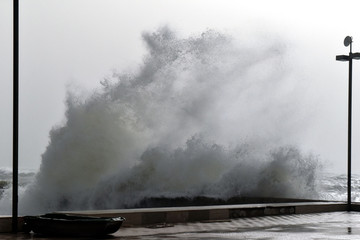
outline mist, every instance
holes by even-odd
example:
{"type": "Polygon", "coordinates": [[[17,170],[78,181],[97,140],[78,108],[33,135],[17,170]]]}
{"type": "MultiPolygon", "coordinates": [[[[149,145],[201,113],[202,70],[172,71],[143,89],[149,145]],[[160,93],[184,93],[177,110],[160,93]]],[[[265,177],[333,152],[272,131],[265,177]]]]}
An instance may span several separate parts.
{"type": "MultiPolygon", "coordinates": [[[[321,162],[316,154],[304,151],[299,141],[309,125],[307,120],[313,113],[306,100],[307,90],[300,84],[292,66],[288,64],[288,45],[275,36],[264,41],[249,42],[215,30],[209,30],[187,37],[181,37],[173,30],[166,26],[155,31],[143,32],[142,37],[147,50],[140,65],[132,71],[116,71],[101,81],[101,87],[85,93],[69,85],[67,91],[65,120],[51,130],[49,144],[43,154],[40,169],[33,183],[24,189],[20,198],[20,210],[22,214],[46,212],[56,210],[121,208],[134,207],[146,197],[186,197],[207,196],[225,199],[235,196],[317,198],[317,177],[321,170],[321,162]]],[[[8,199],[2,198],[2,209],[8,199]]]]}

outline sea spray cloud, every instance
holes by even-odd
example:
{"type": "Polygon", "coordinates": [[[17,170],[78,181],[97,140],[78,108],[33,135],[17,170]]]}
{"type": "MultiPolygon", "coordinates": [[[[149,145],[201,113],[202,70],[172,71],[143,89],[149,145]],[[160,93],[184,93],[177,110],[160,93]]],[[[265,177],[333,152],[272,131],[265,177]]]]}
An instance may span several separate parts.
{"type": "Polygon", "coordinates": [[[177,149],[171,152],[164,149],[151,149],[144,153],[141,163],[136,166],[126,175],[114,175],[105,180],[100,182],[96,192],[91,197],[91,205],[98,209],[115,208],[127,208],[137,206],[141,200],[148,198],[172,198],[181,197],[194,198],[199,196],[226,199],[236,196],[257,197],[276,197],[309,198],[317,197],[317,191],[316,180],[320,164],[314,155],[303,155],[293,145],[274,149],[259,160],[258,153],[247,152],[247,144],[230,149],[225,149],[221,146],[214,144],[206,144],[202,138],[193,138],[186,143],[186,147],[177,149]]]}
{"type": "Polygon", "coordinates": [[[153,33],[144,33],[143,38],[149,50],[138,70],[132,73],[118,73],[102,82],[103,88],[84,98],[69,91],[67,98],[66,120],[64,124],[53,128],[50,134],[50,142],[42,157],[41,167],[36,179],[21,196],[20,208],[23,213],[40,213],[54,210],[133,207],[144,198],[156,196],[169,197],[192,197],[202,195],[223,198],[239,196],[311,197],[316,195],[316,176],[319,164],[315,157],[303,154],[295,147],[289,146],[303,118],[302,111],[297,111],[300,93],[293,87],[295,81],[286,65],[286,47],[279,41],[265,41],[262,46],[240,45],[230,36],[211,30],[194,37],[180,38],[168,28],[164,27],[153,33]]]}

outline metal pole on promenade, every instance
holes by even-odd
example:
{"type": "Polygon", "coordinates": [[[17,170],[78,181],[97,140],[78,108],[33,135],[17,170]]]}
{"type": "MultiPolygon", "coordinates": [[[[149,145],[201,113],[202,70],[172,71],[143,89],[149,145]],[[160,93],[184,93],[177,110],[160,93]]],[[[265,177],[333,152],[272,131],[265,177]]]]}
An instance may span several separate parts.
{"type": "MultiPolygon", "coordinates": [[[[351,168],[352,142],[352,58],[350,57],[349,61],[349,73],[348,94],[348,154],[348,173],[347,194],[347,207],[348,211],[351,211],[351,176],[352,176],[351,172],[351,168]]],[[[353,55],[352,54],[351,49],[349,55],[349,56],[353,55]]]]}
{"type": "Polygon", "coordinates": [[[18,147],[19,125],[19,0],[13,0],[13,181],[12,207],[12,230],[14,233],[18,232],[18,147]]]}

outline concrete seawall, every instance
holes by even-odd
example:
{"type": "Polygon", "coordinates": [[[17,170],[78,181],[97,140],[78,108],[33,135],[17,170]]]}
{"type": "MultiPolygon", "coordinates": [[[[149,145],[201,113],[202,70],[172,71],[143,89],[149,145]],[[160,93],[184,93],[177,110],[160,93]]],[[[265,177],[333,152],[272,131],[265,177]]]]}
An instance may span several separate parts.
{"type": "Polygon", "coordinates": [[[216,221],[248,217],[254,217],[274,215],[296,214],[317,213],[323,212],[346,211],[347,204],[340,202],[302,202],[298,203],[249,204],[231,205],[206,206],[186,207],[154,208],[131,209],[117,210],[104,210],[82,211],[73,211],[57,212],[61,213],[90,216],[114,217],[121,216],[127,218],[123,225],[128,227],[135,226],[143,226],[167,223],[179,223],[203,221],[216,221]]]}

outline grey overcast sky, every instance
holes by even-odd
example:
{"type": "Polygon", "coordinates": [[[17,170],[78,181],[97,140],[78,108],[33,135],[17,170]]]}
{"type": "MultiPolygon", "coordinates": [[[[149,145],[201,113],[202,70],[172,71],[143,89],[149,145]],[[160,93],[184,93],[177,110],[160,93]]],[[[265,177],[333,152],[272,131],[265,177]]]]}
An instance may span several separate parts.
{"type": "MultiPolygon", "coordinates": [[[[50,129],[64,120],[66,86],[70,84],[87,92],[100,87],[99,82],[114,70],[130,69],[140,64],[146,51],[140,35],[145,31],[154,31],[165,24],[184,37],[210,29],[228,33],[237,38],[255,38],[264,35],[274,35],[289,44],[293,65],[307,82],[307,88],[313,98],[313,104],[318,114],[314,114],[314,119],[309,119],[309,131],[303,137],[303,147],[319,156],[336,171],[345,173],[346,163],[347,63],[335,62],[335,55],[348,53],[349,49],[343,47],[343,38],[348,35],[354,36],[353,51],[360,51],[360,2],[347,0],[338,1],[324,0],[296,0],[292,1],[280,0],[254,0],[250,1],[234,0],[20,0],[20,169],[38,169],[41,161],[41,155],[47,146],[50,129]]],[[[12,155],[11,150],[12,128],[12,0],[0,0],[0,108],[1,112],[0,125],[0,167],[11,167],[12,155]]],[[[360,91],[360,63],[354,62],[354,172],[360,174],[360,153],[359,149],[360,139],[360,91]]]]}

